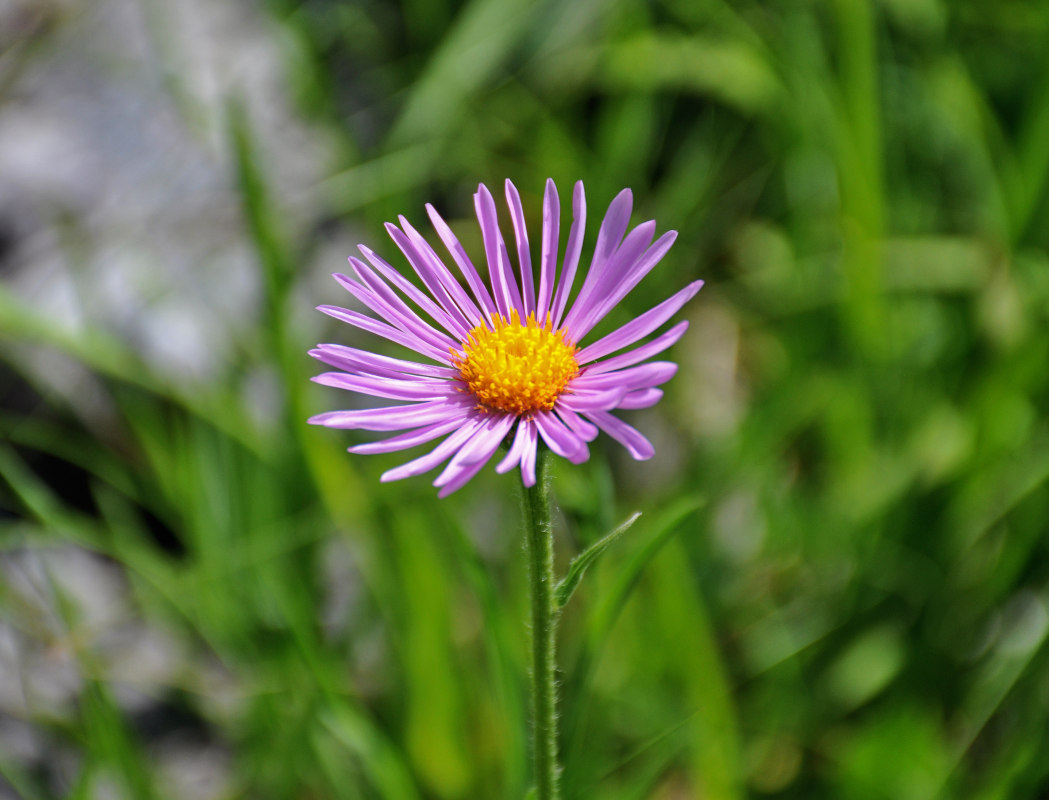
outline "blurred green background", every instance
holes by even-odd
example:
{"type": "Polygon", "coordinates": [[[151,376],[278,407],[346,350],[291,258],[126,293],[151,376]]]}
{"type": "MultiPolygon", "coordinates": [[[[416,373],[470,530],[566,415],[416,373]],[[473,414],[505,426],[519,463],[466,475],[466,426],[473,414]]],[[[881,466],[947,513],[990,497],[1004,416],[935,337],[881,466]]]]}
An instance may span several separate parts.
{"type": "Polygon", "coordinates": [[[565,798],[800,798],[1023,800],[1049,797],[1049,223],[1049,3],[1017,0],[739,0],[407,0],[401,1],[11,0],[0,7],[0,798],[522,798],[528,787],[524,560],[514,477],[485,472],[446,502],[422,479],[379,485],[399,456],[349,457],[343,449],[366,436],[308,428],[307,415],[346,405],[345,395],[312,385],[307,349],[320,340],[370,347],[376,340],[324,319],[312,306],[349,301],[329,277],[362,240],[393,260],[381,223],[402,213],[427,232],[423,203],[434,202],[478,255],[470,194],[513,178],[537,227],[544,179],[587,182],[592,245],[600,212],[623,185],[635,190],[636,216],[681,233],[669,256],[623,304],[622,315],[641,312],[698,276],[708,285],[684,312],[693,325],[671,354],[682,366],[659,407],[627,416],[657,444],[657,458],[639,465],[603,438],[587,464],[556,468],[560,564],[637,508],[644,516],[587,577],[564,617],[560,654],[565,798]]]}

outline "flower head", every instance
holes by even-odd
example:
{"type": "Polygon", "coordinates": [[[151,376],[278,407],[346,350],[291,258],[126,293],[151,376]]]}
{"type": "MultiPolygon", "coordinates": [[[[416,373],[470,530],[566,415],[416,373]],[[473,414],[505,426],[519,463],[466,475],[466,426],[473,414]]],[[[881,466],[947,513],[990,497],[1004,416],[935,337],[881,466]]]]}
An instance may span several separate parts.
{"type": "Polygon", "coordinates": [[[574,301],[569,302],[581,255],[586,212],[582,182],[573,191],[573,218],[560,271],[558,267],[560,208],[556,186],[548,179],[545,190],[538,284],[536,288],[522,205],[516,188],[507,180],[506,197],[513,226],[520,280],[516,278],[491,193],[482,184],[474,197],[488,267],[489,283],[485,283],[448,225],[429,204],[426,208],[438,235],[465,281],[465,288],[427,241],[403,217],[386,229],[425,287],[424,291],[363,244],[359,248],[365,259],[349,258],[353,277],[337,273],[334,278],[375,316],[328,305],[318,310],[399,344],[428,359],[425,363],[394,358],[335,344],[321,344],[309,354],[340,371],[324,373],[313,380],[321,384],[406,403],[374,409],[336,411],[315,415],[309,422],[336,428],[403,432],[390,438],[349,448],[352,453],[378,453],[402,450],[445,437],[433,450],[383,474],[383,482],[417,475],[449,462],[434,482],[443,497],[468,483],[512,434],[510,448],[495,470],[502,473],[519,466],[526,486],[534,485],[537,447],[540,439],[555,453],[579,464],[590,456],[587,445],[601,430],[620,442],[636,460],[648,459],[655,452],[645,436],[610,412],[652,406],[663,396],[659,386],[675,375],[675,363],[647,360],[677,342],[689,324],[683,320],[646,343],[613,356],[655,332],[698,292],[703,281],[693,282],[663,302],[596,341],[581,347],[582,339],[622,300],[668,251],[677,234],[671,230],[654,240],[655,222],[644,222],[628,232],[633,195],[625,189],[613,200],[600,227],[594,255],[574,301]]]}

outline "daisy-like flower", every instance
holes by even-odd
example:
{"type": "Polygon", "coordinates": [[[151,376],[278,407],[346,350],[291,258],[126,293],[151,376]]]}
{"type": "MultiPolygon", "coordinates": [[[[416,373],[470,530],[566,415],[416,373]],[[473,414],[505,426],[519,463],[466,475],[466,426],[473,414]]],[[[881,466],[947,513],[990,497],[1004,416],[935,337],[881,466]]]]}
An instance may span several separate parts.
{"type": "Polygon", "coordinates": [[[576,464],[589,458],[588,445],[603,431],[621,443],[636,460],[651,458],[655,449],[641,433],[611,413],[616,409],[641,409],[656,404],[664,393],[658,387],[676,374],[674,362],[647,360],[677,342],[689,324],[683,320],[646,343],[613,356],[655,332],[698,292],[703,282],[698,280],[614,331],[583,347],[582,340],[638,283],[667,252],[677,235],[672,230],[655,239],[655,221],[644,222],[628,232],[633,196],[626,188],[613,200],[600,227],[593,258],[573,303],[569,300],[580,262],[586,214],[582,181],[574,185],[572,222],[562,264],[558,272],[560,206],[556,186],[548,179],[544,197],[540,265],[537,289],[521,199],[510,180],[505,186],[520,276],[519,283],[498,224],[495,200],[482,184],[474,197],[488,267],[489,283],[484,282],[454,233],[430,204],[426,206],[431,222],[466,283],[463,287],[434,249],[403,216],[385,227],[425,287],[422,291],[367,246],[358,246],[365,259],[349,258],[353,275],[335,274],[335,279],[375,316],[335,306],[319,306],[325,314],[406,347],[430,361],[403,360],[336,344],[321,344],[309,354],[337,370],[313,378],[320,384],[407,403],[363,410],[341,410],[315,415],[309,422],[334,428],[404,432],[389,438],[348,448],[352,453],[384,453],[410,448],[445,437],[433,450],[383,474],[382,482],[418,475],[449,462],[434,482],[442,498],[466,484],[490,459],[505,440],[512,443],[495,470],[502,474],[519,466],[525,486],[535,485],[537,448],[541,439],[550,450],[576,464]]]}

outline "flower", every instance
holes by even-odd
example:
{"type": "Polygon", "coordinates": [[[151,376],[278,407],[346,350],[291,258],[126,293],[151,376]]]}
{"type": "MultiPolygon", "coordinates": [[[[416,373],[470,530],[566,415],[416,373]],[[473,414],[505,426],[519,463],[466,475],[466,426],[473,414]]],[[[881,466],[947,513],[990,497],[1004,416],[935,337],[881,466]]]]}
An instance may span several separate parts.
{"type": "Polygon", "coordinates": [[[632,206],[631,190],[625,189],[612,201],[601,224],[591,265],[573,302],[568,302],[580,260],[587,211],[582,181],[573,191],[573,219],[561,268],[557,275],[560,211],[558,194],[552,179],[546,182],[538,289],[535,285],[529,242],[519,194],[509,179],[504,186],[515,237],[520,283],[514,275],[508,250],[499,228],[494,198],[482,183],[474,197],[491,281],[486,285],[453,232],[430,204],[425,207],[436,231],[466,283],[463,287],[432,247],[403,216],[385,227],[425,287],[423,291],[365,245],[358,246],[365,260],[349,258],[354,277],[335,273],[334,278],[375,316],[335,306],[319,306],[319,311],[415,351],[434,363],[404,360],[336,344],[321,344],[309,354],[337,370],[314,377],[317,383],[407,404],[360,410],[339,410],[313,416],[308,422],[334,428],[404,432],[389,438],[348,448],[353,453],[383,453],[406,449],[445,437],[433,450],[383,474],[382,482],[418,475],[449,462],[434,482],[442,498],[466,484],[512,434],[510,448],[495,469],[501,474],[519,466],[525,486],[535,485],[537,448],[540,438],[550,450],[576,464],[589,458],[588,446],[601,430],[620,442],[636,460],[649,459],[655,451],[647,438],[610,412],[653,406],[663,395],[659,387],[677,372],[674,362],[646,360],[677,342],[689,324],[683,320],[649,342],[617,355],[611,355],[642,340],[670,319],[704,284],[694,281],[658,305],[592,343],[580,347],[581,341],[664,256],[677,236],[672,230],[654,240],[655,221],[644,222],[627,233],[632,206]]]}

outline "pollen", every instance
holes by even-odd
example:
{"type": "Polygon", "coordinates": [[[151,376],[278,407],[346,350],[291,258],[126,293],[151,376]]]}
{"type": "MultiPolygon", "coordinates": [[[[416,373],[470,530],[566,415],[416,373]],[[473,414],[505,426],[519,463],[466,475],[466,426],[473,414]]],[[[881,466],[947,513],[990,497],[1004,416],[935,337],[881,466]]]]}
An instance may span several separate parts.
{"type": "Polygon", "coordinates": [[[501,316],[495,317],[492,328],[484,322],[471,330],[461,352],[452,351],[453,362],[460,372],[460,377],[482,407],[523,415],[553,408],[556,400],[565,390],[569,381],[579,373],[575,346],[565,339],[564,331],[554,331],[550,317],[541,325],[531,313],[523,324],[516,310],[511,312],[509,321],[501,316]]]}

